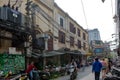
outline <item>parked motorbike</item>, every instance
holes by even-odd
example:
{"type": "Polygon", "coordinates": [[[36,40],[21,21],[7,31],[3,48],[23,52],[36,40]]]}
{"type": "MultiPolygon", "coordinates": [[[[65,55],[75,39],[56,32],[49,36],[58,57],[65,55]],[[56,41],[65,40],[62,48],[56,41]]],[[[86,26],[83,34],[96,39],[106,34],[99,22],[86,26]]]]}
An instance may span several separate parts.
{"type": "Polygon", "coordinates": [[[12,75],[12,72],[10,71],[5,75],[4,79],[7,80],[9,80],[11,75],[12,75]]]}
{"type": "Polygon", "coordinates": [[[20,78],[17,80],[28,80],[28,78],[27,74],[21,74],[20,78]]]}
{"type": "Polygon", "coordinates": [[[70,75],[70,80],[75,80],[77,76],[77,69],[73,66],[71,65],[69,69],[70,75]]]}
{"type": "Polygon", "coordinates": [[[28,80],[28,75],[24,72],[26,71],[20,71],[20,75],[22,75],[17,79],[15,80],[28,80]]]}
{"type": "Polygon", "coordinates": [[[112,75],[117,75],[115,76],[120,77],[120,68],[118,67],[112,67],[112,72],[111,70],[112,75]]]}
{"type": "Polygon", "coordinates": [[[42,71],[37,70],[33,71],[33,80],[49,80],[50,78],[50,77],[49,73],[42,71]]]}
{"type": "Polygon", "coordinates": [[[117,67],[115,67],[113,66],[110,72],[110,73],[107,74],[105,79],[103,80],[120,80],[120,69],[117,67]]]}
{"type": "Polygon", "coordinates": [[[45,72],[41,72],[39,73],[41,80],[49,80],[50,78],[50,77],[49,73],[45,72]]]}

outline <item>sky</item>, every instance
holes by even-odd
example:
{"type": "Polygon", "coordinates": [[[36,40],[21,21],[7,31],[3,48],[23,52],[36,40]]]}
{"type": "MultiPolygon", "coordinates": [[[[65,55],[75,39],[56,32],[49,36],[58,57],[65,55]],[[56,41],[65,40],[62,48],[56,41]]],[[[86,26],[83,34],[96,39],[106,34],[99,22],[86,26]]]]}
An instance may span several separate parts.
{"type": "Polygon", "coordinates": [[[55,1],[61,9],[65,11],[67,13],[68,13],[71,18],[72,18],[80,25],[85,29],[91,29],[98,28],[98,29],[100,32],[101,40],[105,41],[109,41],[112,40],[112,36],[111,35],[115,33],[115,31],[116,27],[114,22],[113,17],[115,14],[115,10],[114,5],[115,7],[115,3],[114,1],[116,0],[105,0],[104,4],[102,1],[103,0],[55,0],[55,1]],[[82,5],[83,2],[83,7],[82,5]],[[85,12],[85,17],[84,15],[85,12]]]}

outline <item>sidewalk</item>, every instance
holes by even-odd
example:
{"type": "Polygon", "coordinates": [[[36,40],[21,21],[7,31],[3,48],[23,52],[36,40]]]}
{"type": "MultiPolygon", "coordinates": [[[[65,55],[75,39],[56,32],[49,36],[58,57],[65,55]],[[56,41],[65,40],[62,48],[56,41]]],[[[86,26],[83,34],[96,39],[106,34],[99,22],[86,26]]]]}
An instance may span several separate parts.
{"type": "Polygon", "coordinates": [[[94,75],[95,74],[91,73],[81,79],[78,80],[94,80],[94,75]]]}
{"type": "MultiPolygon", "coordinates": [[[[91,72],[91,73],[81,79],[76,79],[79,80],[94,80],[94,73],[91,72]]],[[[102,80],[102,77],[100,73],[100,80],[102,80]]]]}
{"type": "MultiPolygon", "coordinates": [[[[83,69],[79,70],[78,75],[76,80],[80,80],[81,79],[87,75],[89,75],[91,72],[91,66],[87,67],[86,66],[85,71],[83,71],[81,70],[83,69]]],[[[53,80],[69,80],[70,79],[70,75],[66,75],[66,76],[59,77],[59,78],[53,80]]],[[[89,78],[88,80],[90,80],[89,78]]]]}
{"type": "MultiPolygon", "coordinates": [[[[88,67],[87,68],[86,66],[85,71],[80,70],[78,73],[77,79],[74,80],[94,80],[94,73],[91,72],[91,66],[88,67]]],[[[69,80],[70,78],[70,76],[68,75],[60,77],[56,79],[53,80],[69,80]]],[[[101,76],[100,77],[101,79],[101,76]]]]}

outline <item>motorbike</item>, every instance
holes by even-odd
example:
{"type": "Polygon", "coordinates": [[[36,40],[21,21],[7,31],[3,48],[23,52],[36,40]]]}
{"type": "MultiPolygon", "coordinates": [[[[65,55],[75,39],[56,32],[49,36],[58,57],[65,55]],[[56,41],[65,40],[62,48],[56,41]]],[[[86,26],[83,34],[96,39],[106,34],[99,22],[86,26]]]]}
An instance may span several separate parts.
{"type": "Polygon", "coordinates": [[[120,68],[118,67],[113,66],[111,70],[106,76],[104,80],[120,80],[120,68]]]}
{"type": "Polygon", "coordinates": [[[20,77],[17,79],[15,80],[28,80],[28,75],[24,72],[26,71],[20,71],[20,77]]]}
{"type": "Polygon", "coordinates": [[[49,73],[45,72],[41,72],[39,73],[41,80],[49,80],[50,78],[50,77],[49,73]]]}
{"type": "Polygon", "coordinates": [[[50,78],[50,77],[49,73],[42,71],[37,70],[33,71],[33,80],[49,80],[50,78]]]}
{"type": "Polygon", "coordinates": [[[75,67],[71,65],[69,69],[70,75],[70,80],[75,80],[77,76],[77,71],[76,67],[75,67]]]}
{"type": "Polygon", "coordinates": [[[27,74],[21,74],[20,78],[17,80],[28,80],[28,78],[27,74]]]}

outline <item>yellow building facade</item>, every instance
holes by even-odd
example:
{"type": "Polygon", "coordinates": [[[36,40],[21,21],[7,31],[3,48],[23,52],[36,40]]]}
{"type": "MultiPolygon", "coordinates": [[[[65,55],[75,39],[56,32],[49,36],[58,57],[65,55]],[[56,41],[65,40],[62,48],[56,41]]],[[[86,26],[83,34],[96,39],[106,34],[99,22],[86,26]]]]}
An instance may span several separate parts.
{"type": "Polygon", "coordinates": [[[56,36],[58,34],[59,36],[59,31],[63,32],[65,35],[65,43],[63,40],[63,43],[58,40],[58,48],[60,48],[65,47],[70,49],[71,50],[77,50],[85,53],[82,54],[86,54],[88,51],[88,35],[87,31],[74,20],[66,13],[56,4],[55,3],[55,8],[54,12],[55,12],[54,14],[55,18],[54,18],[55,20],[58,24],[57,28],[58,32],[57,34],[56,32],[56,36]]]}
{"type": "MultiPolygon", "coordinates": [[[[45,48],[49,51],[58,50],[62,48],[67,48],[73,51],[76,50],[80,51],[81,53],[85,55],[88,51],[88,35],[87,31],[74,20],[58,6],[54,1],[55,0],[32,0],[32,2],[30,6],[30,13],[31,11],[30,17],[33,16],[31,21],[30,19],[30,26],[33,25],[35,29],[37,37],[40,37],[42,33],[43,34],[48,34],[49,36],[48,40],[47,41],[47,48],[45,48]],[[35,14],[32,14],[33,13],[35,14]]],[[[18,10],[25,15],[26,15],[26,4],[28,0],[21,0],[19,1],[15,4],[15,1],[17,0],[10,0],[11,1],[10,3],[11,7],[14,3],[15,5],[15,8],[18,6],[19,6],[19,9],[18,10]]],[[[1,39],[1,44],[0,51],[1,53],[8,50],[8,49],[11,45],[11,41],[9,40],[7,40],[7,43],[5,39],[1,39]],[[6,42],[3,45],[3,40],[6,42]],[[8,41],[9,44],[7,44],[8,41]]],[[[8,5],[9,0],[4,0],[0,0],[0,6],[7,5],[8,5]]],[[[10,35],[8,31],[7,33],[6,31],[6,35],[8,33],[10,35]]],[[[12,34],[11,35],[12,37],[12,34]]]]}

